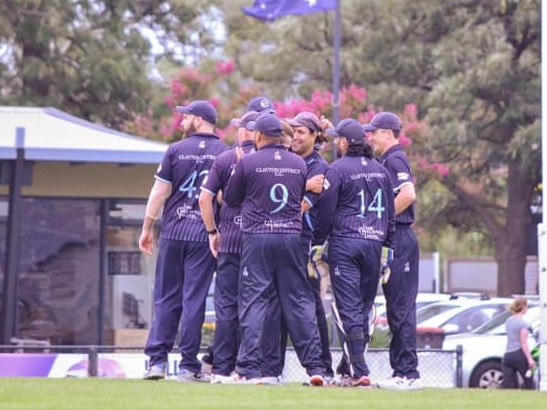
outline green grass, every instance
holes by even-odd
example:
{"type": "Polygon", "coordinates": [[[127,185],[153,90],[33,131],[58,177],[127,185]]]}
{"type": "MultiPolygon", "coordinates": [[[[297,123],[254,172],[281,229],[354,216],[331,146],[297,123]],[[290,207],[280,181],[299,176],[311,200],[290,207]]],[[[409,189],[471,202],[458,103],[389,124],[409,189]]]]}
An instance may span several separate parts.
{"type": "Polygon", "coordinates": [[[403,409],[467,410],[472,409],[512,410],[519,409],[531,410],[547,408],[547,393],[535,391],[484,390],[472,389],[425,389],[421,391],[403,392],[384,391],[376,389],[363,389],[328,387],[322,388],[306,387],[293,384],[282,386],[183,384],[172,381],[153,382],[140,380],[76,379],[0,378],[0,410],[23,409],[165,409],[314,409],[365,409],[369,410],[384,409],[394,410],[403,409]]]}

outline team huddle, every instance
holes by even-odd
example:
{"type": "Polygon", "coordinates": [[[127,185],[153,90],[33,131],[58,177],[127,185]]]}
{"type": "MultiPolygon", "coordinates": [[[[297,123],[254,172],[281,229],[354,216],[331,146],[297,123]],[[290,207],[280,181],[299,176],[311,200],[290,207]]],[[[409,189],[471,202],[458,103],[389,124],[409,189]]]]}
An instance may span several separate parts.
{"type": "Polygon", "coordinates": [[[181,124],[182,139],[169,146],[157,171],[148,201],[139,246],[144,253],[152,254],[154,243],[154,224],[163,208],[154,287],[154,317],[145,349],[150,365],[143,378],[157,381],[166,377],[168,354],[173,347],[180,325],[178,382],[281,384],[288,337],[309,378],[306,383],[312,386],[377,387],[386,389],[409,390],[422,388],[417,366],[415,301],[418,288],[419,248],[413,230],[415,193],[411,169],[398,141],[402,127],[400,117],[390,112],[377,113],[367,125],[347,117],[335,126],[327,119],[305,111],[288,120],[277,117],[273,103],[266,97],[256,97],[247,104],[247,112],[231,124],[237,127],[237,142],[231,149],[213,133],[219,115],[209,102],[198,100],[176,109],[184,115],[181,124]],[[380,282],[383,288],[392,338],[390,346],[391,378],[373,382],[366,361],[366,349],[370,340],[369,317],[380,282]],[[216,271],[214,300],[216,325],[211,353],[212,363],[211,374],[204,373],[198,357],[207,292],[216,271]],[[321,275],[329,275],[343,353],[341,362],[333,369],[327,321],[321,297],[321,275]],[[328,164],[318,152],[329,137],[336,150],[336,160],[328,164]],[[328,270],[317,268],[326,261],[328,270]]]}

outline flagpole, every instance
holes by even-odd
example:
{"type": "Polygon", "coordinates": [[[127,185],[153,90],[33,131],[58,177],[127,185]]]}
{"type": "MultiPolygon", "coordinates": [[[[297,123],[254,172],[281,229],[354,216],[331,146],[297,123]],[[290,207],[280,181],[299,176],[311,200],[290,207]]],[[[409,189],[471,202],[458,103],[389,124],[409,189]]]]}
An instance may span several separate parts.
{"type": "Polygon", "coordinates": [[[333,37],[333,76],[332,80],[333,100],[333,124],[337,125],[340,120],[340,59],[341,37],[341,0],[337,0],[335,10],[334,36],[333,37]]]}

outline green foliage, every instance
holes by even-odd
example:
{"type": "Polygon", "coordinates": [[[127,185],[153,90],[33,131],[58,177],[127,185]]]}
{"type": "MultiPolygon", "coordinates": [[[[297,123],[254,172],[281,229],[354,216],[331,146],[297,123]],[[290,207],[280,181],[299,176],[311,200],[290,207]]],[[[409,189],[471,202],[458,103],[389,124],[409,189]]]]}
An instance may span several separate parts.
{"type": "Polygon", "coordinates": [[[5,1],[0,4],[0,42],[3,52],[0,62],[0,105],[53,106],[89,120],[101,122],[117,128],[136,113],[145,111],[152,98],[152,85],[149,79],[151,44],[142,31],[146,29],[156,30],[159,34],[158,41],[166,45],[165,56],[173,55],[176,46],[184,50],[192,50],[198,46],[203,53],[207,53],[207,34],[202,35],[199,43],[191,38],[191,28],[199,16],[195,5],[184,1],[168,2],[158,0],[142,2],[123,0],[112,1],[66,0],[37,1],[20,0],[16,1],[5,1]]]}

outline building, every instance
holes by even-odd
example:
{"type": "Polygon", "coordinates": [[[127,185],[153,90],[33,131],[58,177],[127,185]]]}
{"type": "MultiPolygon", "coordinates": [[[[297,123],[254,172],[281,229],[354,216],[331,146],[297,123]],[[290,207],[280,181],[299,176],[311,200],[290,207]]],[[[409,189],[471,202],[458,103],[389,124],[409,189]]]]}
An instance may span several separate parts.
{"type": "Polygon", "coordinates": [[[137,245],[146,202],[153,180],[153,175],[168,145],[122,133],[80,119],[52,108],[14,107],[0,107],[0,263],[0,344],[9,344],[13,338],[46,340],[53,345],[80,345],[109,344],[118,329],[147,328],[146,318],[150,317],[154,259],[141,256],[137,245]]]}

